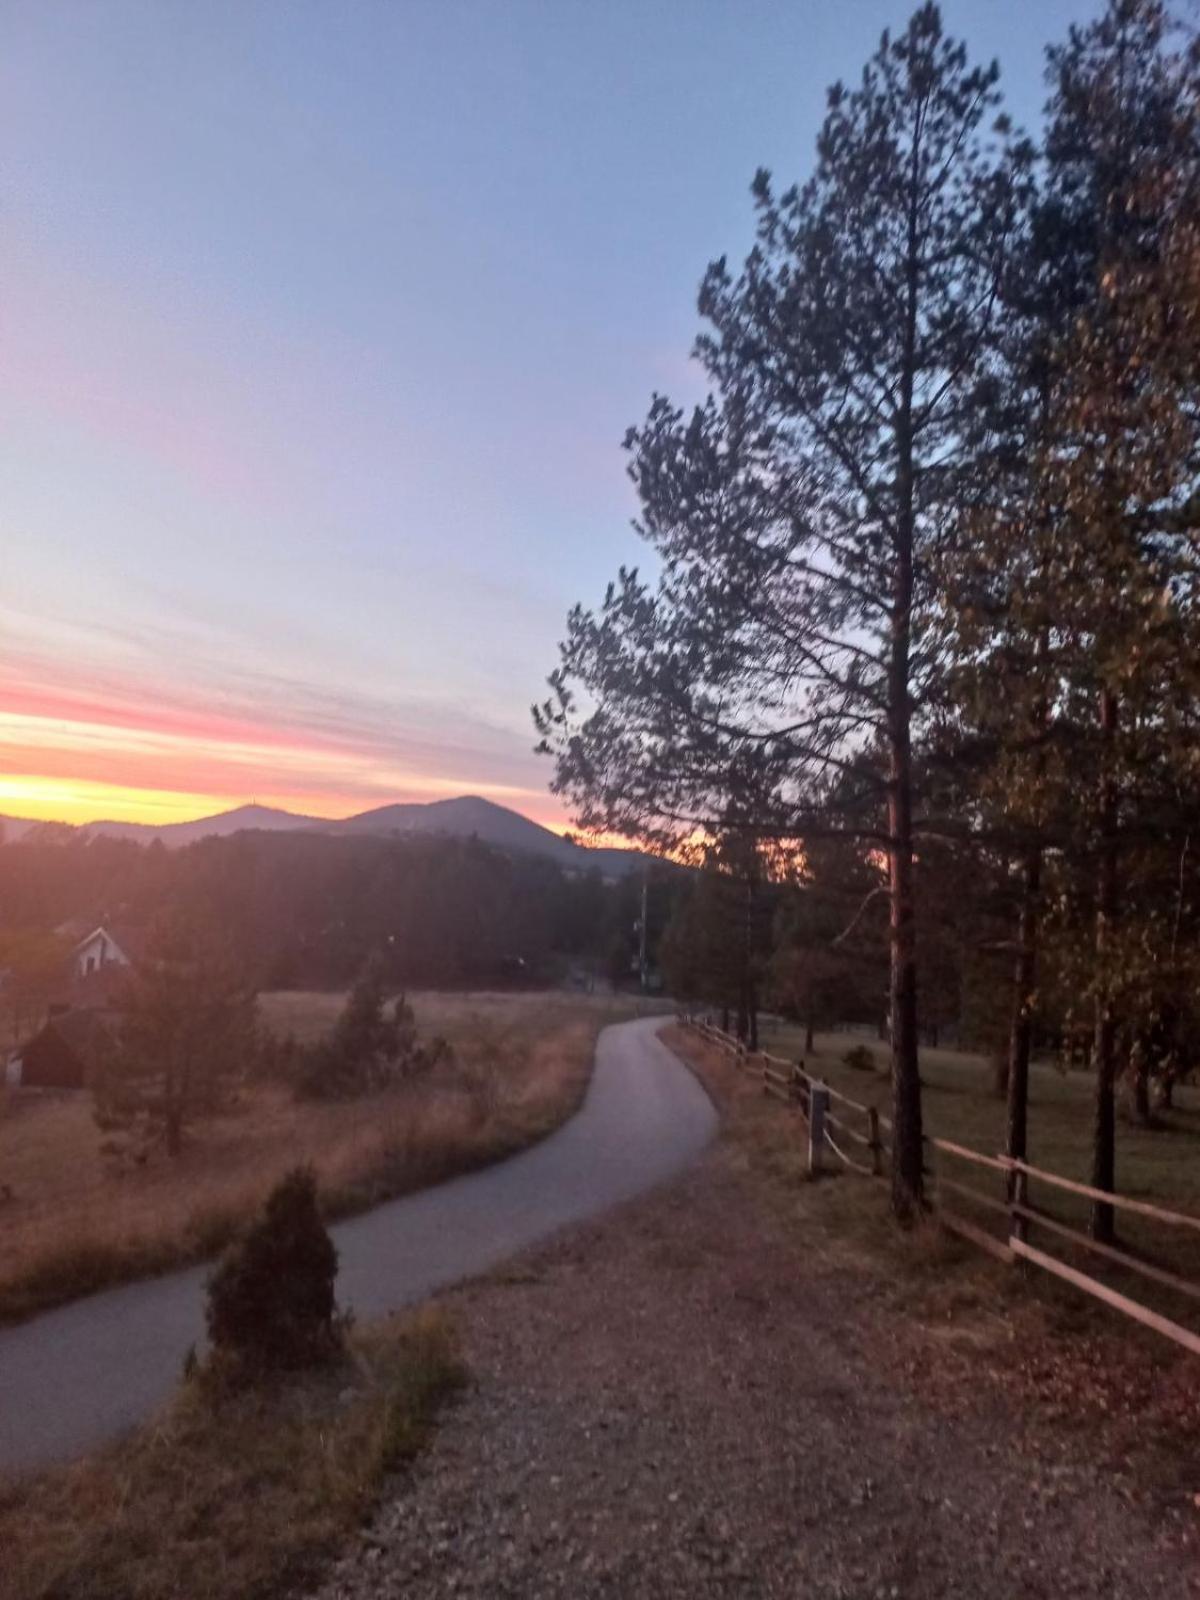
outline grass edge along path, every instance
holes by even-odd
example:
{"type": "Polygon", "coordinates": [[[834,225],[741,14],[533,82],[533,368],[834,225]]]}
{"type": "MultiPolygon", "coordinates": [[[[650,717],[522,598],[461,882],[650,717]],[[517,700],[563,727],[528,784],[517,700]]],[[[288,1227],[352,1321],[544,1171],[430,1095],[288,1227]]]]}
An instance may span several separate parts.
{"type": "Polygon", "coordinates": [[[202,1381],[188,1380],[160,1416],[123,1441],[73,1465],[0,1486],[0,1600],[266,1600],[310,1585],[373,1508],[385,1478],[410,1464],[429,1440],[441,1409],[467,1381],[454,1327],[441,1307],[432,1305],[352,1334],[344,1357],[325,1369],[255,1389],[213,1396],[202,1381]]]}

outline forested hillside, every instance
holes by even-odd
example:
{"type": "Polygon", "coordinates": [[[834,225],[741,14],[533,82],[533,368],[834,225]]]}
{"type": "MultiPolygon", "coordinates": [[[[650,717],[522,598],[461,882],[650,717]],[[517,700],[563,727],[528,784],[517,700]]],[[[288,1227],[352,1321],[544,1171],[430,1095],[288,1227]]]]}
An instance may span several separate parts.
{"type": "MultiPolygon", "coordinates": [[[[149,937],[164,920],[190,919],[218,932],[222,944],[245,965],[261,988],[339,985],[353,980],[373,952],[382,955],[390,982],[421,986],[510,984],[552,980],[571,968],[628,978],[635,961],[641,878],[609,883],[595,873],[570,873],[536,856],[503,852],[471,839],[247,832],[230,838],[210,838],[179,850],[100,837],[88,838],[66,829],[0,847],[0,964],[45,959],[60,929],[60,956],[78,927],[107,920],[137,927],[149,937]]],[[[669,883],[652,873],[656,918],[665,916],[669,883]]]]}

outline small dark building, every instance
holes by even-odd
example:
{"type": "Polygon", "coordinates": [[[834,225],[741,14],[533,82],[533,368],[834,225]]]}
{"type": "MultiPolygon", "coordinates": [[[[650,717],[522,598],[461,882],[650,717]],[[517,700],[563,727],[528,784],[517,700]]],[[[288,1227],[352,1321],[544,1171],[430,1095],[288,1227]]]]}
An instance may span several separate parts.
{"type": "Polygon", "coordinates": [[[42,1028],[8,1058],[6,1080],[12,1087],[55,1089],[80,1089],[86,1087],[107,1031],[106,1019],[95,1010],[72,1010],[50,1018],[42,1028]]]}

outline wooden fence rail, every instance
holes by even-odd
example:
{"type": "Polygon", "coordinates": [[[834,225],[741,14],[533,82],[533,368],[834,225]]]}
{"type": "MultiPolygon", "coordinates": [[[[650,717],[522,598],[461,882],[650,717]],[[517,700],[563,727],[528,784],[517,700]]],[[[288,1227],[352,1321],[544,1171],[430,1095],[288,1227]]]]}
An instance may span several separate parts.
{"type": "MultiPolygon", "coordinates": [[[[1195,1302],[1200,1302],[1200,1284],[1118,1246],[1091,1239],[1091,1235],[1029,1201],[1030,1182],[1091,1199],[1171,1227],[1200,1232],[1200,1217],[1106,1191],[1002,1155],[990,1155],[949,1140],[926,1135],[926,1148],[938,1158],[931,1172],[933,1202],[941,1222],[952,1231],[1006,1264],[1023,1261],[1055,1276],[1196,1355],[1200,1355],[1200,1334],[1028,1242],[1030,1229],[1037,1229],[1195,1302]],[[946,1203],[949,1196],[1005,1218],[1007,1231],[1001,1239],[946,1203]],[[1005,1182],[1002,1195],[944,1173],[945,1158],[974,1168],[981,1183],[1000,1175],[1005,1182]]],[[[744,1043],[715,1026],[711,1018],[679,1017],[681,1024],[730,1054],[738,1070],[758,1075],[764,1093],[798,1112],[808,1128],[808,1170],[814,1177],[822,1170],[825,1151],[834,1157],[841,1167],[868,1177],[882,1178],[890,1151],[882,1138],[893,1126],[877,1109],[853,1099],[807,1071],[803,1062],[791,1062],[764,1052],[749,1052],[744,1043]],[[866,1161],[849,1154],[850,1145],[866,1151],[866,1161]],[[863,1117],[866,1127],[854,1125],[853,1117],[863,1117]]]]}

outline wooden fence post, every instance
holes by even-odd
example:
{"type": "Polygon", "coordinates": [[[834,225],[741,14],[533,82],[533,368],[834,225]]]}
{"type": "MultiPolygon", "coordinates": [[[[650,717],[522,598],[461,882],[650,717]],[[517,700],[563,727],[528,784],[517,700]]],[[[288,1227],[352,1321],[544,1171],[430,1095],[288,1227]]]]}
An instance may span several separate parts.
{"type": "MultiPolygon", "coordinates": [[[[1027,1173],[1016,1167],[1010,1173],[1010,1203],[1014,1206],[1027,1206],[1028,1184],[1027,1173]]],[[[1010,1241],[1015,1240],[1026,1242],[1028,1237],[1028,1222],[1013,1209],[1010,1213],[1010,1224],[1009,1231],[1010,1241]]]]}
{"type": "Polygon", "coordinates": [[[815,1178],[821,1170],[821,1155],[825,1140],[825,1117],[829,1102],[829,1090],[824,1084],[813,1083],[810,1090],[808,1119],[809,1123],[809,1176],[815,1178]]]}
{"type": "Polygon", "coordinates": [[[867,1110],[869,1144],[871,1155],[871,1165],[872,1175],[877,1177],[882,1175],[882,1150],[879,1129],[879,1116],[877,1108],[870,1106],[867,1110]]]}

